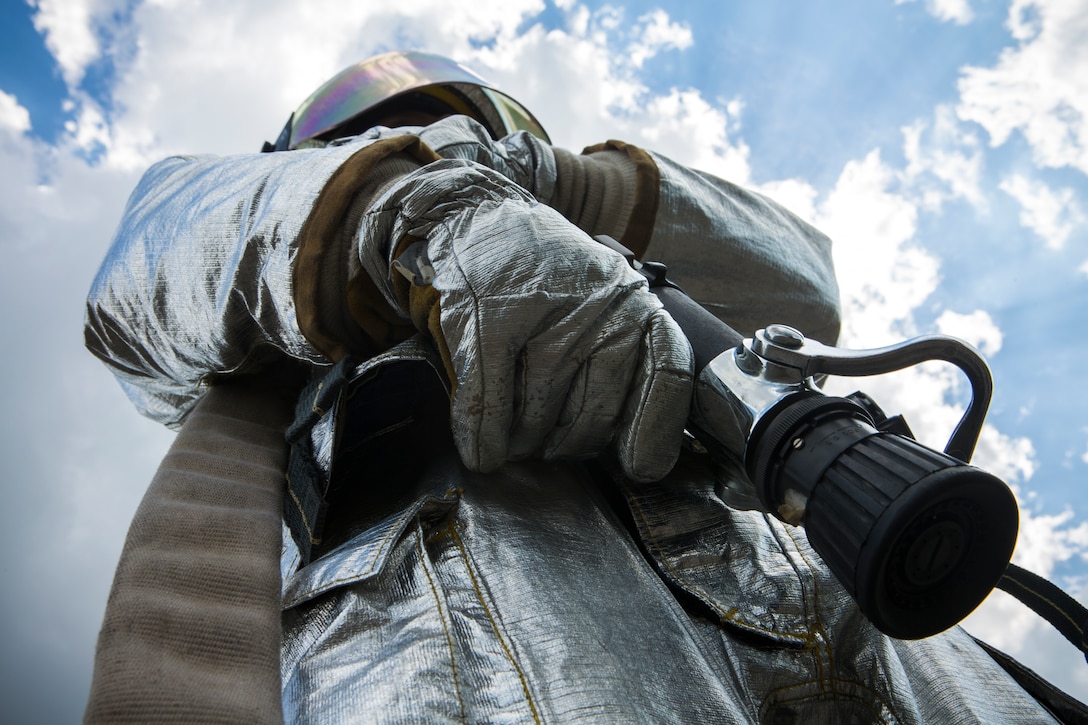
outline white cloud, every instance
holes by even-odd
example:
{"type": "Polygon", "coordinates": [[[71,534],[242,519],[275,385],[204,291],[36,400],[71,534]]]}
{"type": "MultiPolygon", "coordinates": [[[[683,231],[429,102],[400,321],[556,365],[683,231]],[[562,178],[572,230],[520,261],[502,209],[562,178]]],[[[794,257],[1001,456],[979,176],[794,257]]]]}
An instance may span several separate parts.
{"type": "MultiPolygon", "coordinates": [[[[965,25],[973,20],[974,14],[967,0],[925,0],[926,11],[941,21],[946,22],[950,21],[960,25],[965,25]]],[[[916,0],[895,0],[896,5],[904,4],[916,0]]]]}
{"type": "Polygon", "coordinates": [[[1,598],[0,612],[7,622],[19,611],[26,626],[4,628],[4,633],[21,665],[4,668],[4,679],[25,694],[16,700],[9,695],[0,708],[12,721],[77,721],[87,690],[93,646],[117,558],[131,515],[172,434],[138,417],[105,368],[81,348],[83,299],[138,175],[89,164],[71,136],[63,134],[55,148],[26,135],[16,144],[0,144],[0,249],[8,263],[0,266],[0,304],[14,312],[3,319],[3,337],[8,350],[27,353],[0,357],[0,376],[19,383],[9,389],[9,411],[18,410],[19,425],[5,425],[6,437],[0,448],[0,479],[27,482],[8,498],[12,516],[19,522],[0,533],[4,548],[18,547],[29,531],[50,531],[25,555],[9,561],[6,572],[19,594],[1,598]],[[43,698],[41,680],[49,672],[50,694],[43,698]],[[43,636],[16,633],[43,627],[50,632],[43,636]],[[13,716],[23,707],[26,717],[13,716]]]}
{"type": "MultiPolygon", "coordinates": [[[[724,109],[709,102],[695,89],[671,89],[663,95],[652,94],[639,77],[639,67],[649,55],[628,53],[620,12],[608,7],[592,13],[580,5],[573,7],[566,31],[544,32],[537,27],[494,46],[473,50],[460,57],[534,110],[557,145],[575,149],[613,137],[644,145],[677,161],[746,184],[750,176],[747,146],[730,138],[729,127],[735,127],[744,104],[733,98],[724,109]]],[[[636,44],[656,52],[667,47],[682,48],[690,45],[690,32],[671,22],[663,11],[640,17],[636,44]]]]}
{"type": "Polygon", "coordinates": [[[60,67],[63,78],[72,89],[78,86],[88,65],[100,56],[101,48],[96,28],[96,18],[107,16],[121,8],[124,4],[118,0],[27,0],[36,10],[33,16],[34,27],[44,36],[46,46],[60,67]]]}
{"type": "Polygon", "coordinates": [[[977,122],[987,130],[993,146],[1003,145],[1013,131],[1019,130],[1031,145],[1036,163],[1048,167],[1071,167],[1088,173],[1088,42],[1088,15],[1081,0],[1013,0],[1007,24],[1018,46],[1004,50],[993,67],[964,67],[959,83],[961,98],[957,111],[961,119],[977,122]]]}
{"type": "Polygon", "coordinates": [[[746,184],[750,182],[749,149],[743,142],[732,142],[727,136],[728,118],[726,112],[711,105],[697,91],[672,89],[668,95],[655,97],[646,104],[643,111],[633,118],[632,139],[635,143],[643,144],[677,161],[739,184],[746,184]]]}
{"type": "MultiPolygon", "coordinates": [[[[1022,437],[1014,438],[1001,433],[990,424],[983,426],[972,463],[992,473],[1010,484],[1026,483],[1033,477],[1038,467],[1034,445],[1030,439],[1022,437]]],[[[1064,524],[1062,520],[1055,524],[1064,524]]]]}
{"type": "Polygon", "coordinates": [[[1030,41],[1041,33],[1043,28],[1042,19],[1038,13],[1040,3],[1035,0],[1011,0],[1006,25],[1014,39],[1022,41],[1030,41]]]}
{"type": "Polygon", "coordinates": [[[667,49],[676,49],[681,50],[691,46],[693,38],[690,28],[683,24],[672,23],[665,11],[657,9],[639,18],[641,26],[638,39],[628,49],[630,61],[635,67],[641,68],[645,61],[651,58],[661,51],[667,49]]]}
{"type": "Polygon", "coordinates": [[[962,314],[947,310],[940,315],[936,322],[938,328],[941,333],[959,338],[975,347],[986,356],[994,356],[1001,348],[1003,340],[1003,334],[986,311],[982,310],[977,310],[969,314],[962,314]]]}
{"type": "Polygon", "coordinates": [[[1021,207],[1020,223],[1033,231],[1044,240],[1048,248],[1058,250],[1063,248],[1070,235],[1088,220],[1078,204],[1074,190],[1070,188],[1053,190],[1042,181],[1037,179],[1030,179],[1018,174],[1004,179],[999,187],[1018,201],[1021,207]]]}
{"type": "Polygon", "coordinates": [[[65,123],[65,129],[69,135],[69,140],[78,149],[88,154],[96,154],[110,149],[113,143],[108,122],[99,108],[89,99],[83,98],[81,103],[74,107],[75,117],[65,123]]]}
{"type": "Polygon", "coordinates": [[[16,134],[20,134],[30,130],[31,124],[29,112],[19,104],[17,98],[0,90],[0,131],[14,132],[16,134]]]}
{"type": "MultiPolygon", "coordinates": [[[[876,150],[863,160],[848,163],[828,198],[815,206],[814,222],[834,239],[834,258],[840,284],[844,321],[840,346],[862,349],[896,343],[919,334],[914,314],[936,290],[940,280],[938,260],[913,243],[920,208],[910,189],[901,189],[900,181],[912,179],[910,171],[897,171],[882,161],[876,150]]],[[[941,450],[963,414],[963,403],[949,401],[949,391],[957,392],[960,399],[966,394],[964,376],[950,364],[928,363],[887,375],[858,380],[832,379],[827,390],[841,396],[861,387],[891,414],[903,414],[923,443],[941,450]]],[[[1029,480],[1036,468],[1034,447],[1027,438],[1010,438],[987,424],[980,437],[974,462],[1010,483],[1029,480]]],[[[938,319],[939,328],[995,354],[1000,348],[1003,336],[988,314],[981,309],[967,316],[947,311],[938,319]]],[[[803,186],[795,186],[792,192],[803,201],[807,195],[803,186]]]]}
{"type": "MultiPolygon", "coordinates": [[[[353,61],[388,48],[386,38],[397,38],[397,47],[421,47],[462,60],[533,109],[556,142],[573,148],[619,136],[635,142],[658,139],[681,160],[744,182],[748,178],[747,149],[730,141],[726,128],[732,117],[691,89],[676,89],[662,97],[653,96],[638,76],[639,67],[663,50],[689,48],[692,31],[659,10],[640,17],[633,28],[623,23],[623,12],[609,6],[592,12],[582,5],[569,4],[567,29],[547,32],[530,22],[545,8],[540,0],[447,3],[443,0],[407,0],[393,9],[366,4],[310,3],[300,9],[252,0],[211,7],[202,2],[142,4],[133,11],[131,32],[103,32],[115,42],[104,51],[117,65],[116,107],[103,137],[89,116],[83,119],[91,136],[106,149],[105,163],[128,168],[147,164],[170,152],[247,152],[275,135],[292,110],[322,82],[353,61]],[[292,27],[291,41],[283,40],[282,27],[292,27]],[[200,113],[178,113],[179,108],[200,109],[200,113]]],[[[92,18],[90,24],[108,25],[106,18],[92,18]]]]}
{"type": "Polygon", "coordinates": [[[935,108],[933,124],[920,120],[902,129],[904,137],[904,151],[908,164],[905,170],[905,180],[915,191],[926,209],[938,211],[945,201],[960,198],[979,208],[985,207],[985,200],[980,187],[983,165],[983,155],[977,137],[957,121],[953,109],[945,104],[935,108]]]}
{"type": "Polygon", "coordinates": [[[567,4],[568,30],[545,31],[531,22],[545,8],[542,0],[481,0],[453,3],[442,0],[406,0],[395,7],[317,1],[300,7],[249,0],[224,5],[193,2],[154,2],[135,6],[127,30],[114,26],[114,15],[83,4],[66,24],[45,12],[54,6],[44,4],[39,13],[53,33],[84,27],[82,61],[64,61],[75,77],[91,58],[91,28],[98,28],[104,47],[93,46],[116,65],[115,109],[106,120],[88,99],[77,97],[76,133],[103,153],[103,163],[121,168],[143,167],[170,153],[251,151],[276,135],[291,111],[320,84],[351,62],[388,48],[388,38],[396,38],[396,47],[421,47],[462,60],[533,109],[556,142],[574,149],[616,136],[636,142],[660,139],[685,162],[747,181],[747,149],[730,141],[725,128],[731,117],[690,89],[677,89],[663,97],[653,97],[638,76],[640,64],[662,51],[690,47],[691,31],[659,10],[641,16],[633,27],[624,24],[622,11],[609,6],[593,12],[575,3],[567,4]],[[292,27],[289,39],[281,30],[292,27]]]}
{"type": "Polygon", "coordinates": [[[796,215],[811,224],[816,225],[816,204],[818,192],[811,184],[801,179],[786,179],[763,183],[756,190],[783,205],[796,215]]]}
{"type": "Polygon", "coordinates": [[[80,26],[98,29],[99,53],[115,65],[117,81],[112,93],[107,163],[148,164],[168,153],[190,152],[232,153],[258,149],[262,141],[274,137],[295,107],[330,76],[359,59],[392,47],[424,48],[466,61],[517,40],[518,27],[544,9],[543,0],[484,0],[450,3],[440,0],[405,0],[394,7],[364,3],[346,4],[327,0],[295,5],[248,0],[225,4],[193,0],[186,2],[151,2],[136,5],[125,18],[101,9],[80,26]]]}
{"type": "Polygon", "coordinates": [[[1068,526],[1073,520],[1073,511],[1065,511],[1056,515],[1038,515],[1023,517],[1021,524],[1022,535],[1014,558],[1014,562],[1046,578],[1051,577],[1057,563],[1066,561],[1075,556],[1083,556],[1088,549],[1088,521],[1074,526],[1068,526]]]}
{"type": "Polygon", "coordinates": [[[844,312],[843,344],[870,347],[897,342],[916,333],[911,312],[930,296],[938,284],[938,261],[911,242],[916,229],[918,207],[910,199],[894,191],[898,173],[882,161],[879,151],[873,151],[862,160],[848,163],[827,198],[817,207],[815,224],[834,240],[833,252],[844,312]]]}
{"type": "Polygon", "coordinates": [[[581,5],[571,11],[577,18],[566,31],[555,30],[546,33],[538,27],[494,46],[466,53],[460,59],[479,69],[490,80],[519,99],[537,115],[557,145],[579,150],[585,145],[624,135],[626,130],[637,126],[645,111],[639,100],[647,98],[648,91],[616,45],[618,32],[611,27],[616,18],[608,13],[590,13],[581,5]]]}
{"type": "Polygon", "coordinates": [[[965,25],[974,19],[973,12],[967,0],[927,0],[926,5],[929,12],[942,21],[950,21],[960,25],[965,25]]]}
{"type": "MultiPolygon", "coordinates": [[[[909,189],[902,191],[900,181],[911,176],[891,168],[875,150],[861,160],[848,163],[828,197],[815,205],[812,220],[834,240],[833,250],[843,308],[843,331],[839,345],[850,348],[869,348],[901,342],[920,333],[914,315],[939,286],[939,261],[913,243],[920,210],[909,189]]],[[[924,443],[941,450],[963,413],[963,404],[949,400],[949,391],[957,392],[966,386],[963,375],[948,363],[927,363],[888,375],[871,377],[864,380],[832,379],[827,390],[840,396],[861,387],[891,414],[903,414],[924,443]]],[[[1035,472],[1034,449],[1028,439],[1012,439],[986,425],[980,439],[976,461],[1007,481],[1025,481],[1035,472]]],[[[946,331],[996,354],[1003,336],[985,310],[966,315],[944,312],[938,324],[946,331]]],[[[803,185],[777,185],[803,201],[813,198],[803,185]]]]}

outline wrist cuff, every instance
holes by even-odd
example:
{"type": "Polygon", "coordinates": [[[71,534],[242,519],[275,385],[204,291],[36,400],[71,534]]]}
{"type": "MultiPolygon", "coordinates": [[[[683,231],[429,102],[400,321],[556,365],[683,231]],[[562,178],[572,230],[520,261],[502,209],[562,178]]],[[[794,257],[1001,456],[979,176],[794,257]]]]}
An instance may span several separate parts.
{"type": "Polygon", "coordinates": [[[581,156],[558,148],[553,149],[556,161],[557,175],[556,189],[551,205],[590,235],[607,234],[614,237],[640,257],[649,246],[658,205],[660,174],[652,157],[640,148],[618,141],[609,141],[603,144],[586,148],[581,156]]]}
{"type": "Polygon", "coordinates": [[[361,215],[385,188],[407,171],[437,160],[438,156],[416,136],[406,135],[381,140],[362,148],[345,161],[321,190],[299,235],[298,251],[293,270],[293,293],[298,327],[307,340],[334,362],[352,351],[372,353],[388,347],[399,338],[397,326],[404,327],[403,321],[388,305],[374,284],[353,259],[352,248],[361,215]]]}

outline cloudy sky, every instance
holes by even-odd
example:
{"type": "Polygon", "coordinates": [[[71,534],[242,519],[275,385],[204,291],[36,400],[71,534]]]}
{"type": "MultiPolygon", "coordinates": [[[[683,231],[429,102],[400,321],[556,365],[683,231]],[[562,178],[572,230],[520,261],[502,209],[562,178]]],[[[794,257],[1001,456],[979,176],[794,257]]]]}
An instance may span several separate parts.
{"type": "MultiPolygon", "coordinates": [[[[1088,601],[1088,400],[1082,382],[1088,344],[1088,4],[1083,0],[692,1],[670,10],[643,0],[613,4],[567,0],[401,0],[397,3],[174,0],[3,0],[0,11],[0,218],[3,379],[9,380],[3,414],[3,672],[0,676],[0,721],[74,721],[81,712],[89,681],[94,641],[127,522],[172,435],[136,415],[106,370],[81,348],[82,302],[130,190],[146,166],[171,153],[248,153],[275,137],[291,110],[326,78],[354,60],[395,47],[431,50],[459,59],[533,108],[558,145],[574,148],[618,137],[772,195],[832,235],[847,317],[843,345],[880,346],[917,334],[944,332],[972,341],[991,359],[997,392],[976,461],[1016,487],[1023,518],[1016,559],[1088,601]]],[[[1010,652],[1083,699],[1088,699],[1088,668],[1077,652],[1017,604],[997,594],[967,623],[971,631],[1010,652]]],[[[859,384],[888,410],[903,412],[924,441],[941,448],[966,400],[959,374],[934,366],[859,384]]]]}

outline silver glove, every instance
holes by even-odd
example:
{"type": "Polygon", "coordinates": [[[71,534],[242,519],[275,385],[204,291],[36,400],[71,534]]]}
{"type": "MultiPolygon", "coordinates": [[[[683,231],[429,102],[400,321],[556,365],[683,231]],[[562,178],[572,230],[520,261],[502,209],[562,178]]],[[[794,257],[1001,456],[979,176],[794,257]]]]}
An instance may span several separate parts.
{"type": "Polygon", "coordinates": [[[670,470],[678,454],[691,394],[693,360],[685,337],[640,276],[619,255],[597,243],[554,210],[535,201],[527,192],[500,174],[470,162],[443,159],[399,179],[365,214],[358,238],[359,261],[393,304],[434,337],[456,382],[452,406],[453,432],[461,457],[470,468],[490,472],[509,460],[535,456],[546,458],[591,456],[611,445],[627,475],[639,480],[659,479],[670,470]],[[393,260],[404,275],[389,272],[393,260]]]}

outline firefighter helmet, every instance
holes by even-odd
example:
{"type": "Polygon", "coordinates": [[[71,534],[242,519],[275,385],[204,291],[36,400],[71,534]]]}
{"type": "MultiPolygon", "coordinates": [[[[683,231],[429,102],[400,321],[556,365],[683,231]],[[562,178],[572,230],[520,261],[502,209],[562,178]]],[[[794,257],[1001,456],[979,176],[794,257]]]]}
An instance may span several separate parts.
{"type": "Polygon", "coordinates": [[[290,150],[321,142],[358,134],[375,125],[390,125],[387,120],[398,118],[432,120],[455,114],[467,115],[481,123],[495,140],[519,130],[525,130],[548,142],[548,136],[534,116],[516,100],[492,87],[474,72],[445,57],[416,51],[392,51],[368,58],[346,68],[317,89],[291,116],[275,144],[265,144],[265,151],[290,150]]]}

